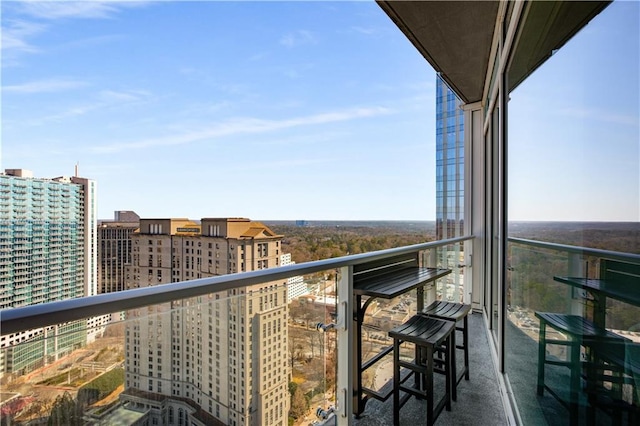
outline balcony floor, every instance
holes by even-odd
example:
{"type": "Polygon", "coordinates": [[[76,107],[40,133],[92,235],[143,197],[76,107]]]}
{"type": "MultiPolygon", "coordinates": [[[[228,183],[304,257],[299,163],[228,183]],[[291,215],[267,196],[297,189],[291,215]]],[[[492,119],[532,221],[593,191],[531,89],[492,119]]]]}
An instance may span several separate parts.
{"type": "MultiPolygon", "coordinates": [[[[461,425],[470,424],[493,425],[504,425],[508,424],[498,386],[497,379],[491,355],[486,327],[481,314],[475,313],[469,315],[470,363],[470,381],[462,380],[458,387],[457,401],[452,403],[452,411],[448,412],[444,410],[437,419],[436,424],[441,425],[461,425]]],[[[358,426],[391,425],[393,417],[392,415],[393,407],[392,397],[384,402],[373,400],[367,402],[366,409],[359,419],[355,419],[354,424],[358,426]]],[[[425,418],[426,402],[413,397],[400,409],[400,423],[407,425],[418,422],[425,418]]],[[[436,398],[440,395],[444,380],[436,381],[436,398]]],[[[459,362],[463,356],[457,356],[459,362]]]]}

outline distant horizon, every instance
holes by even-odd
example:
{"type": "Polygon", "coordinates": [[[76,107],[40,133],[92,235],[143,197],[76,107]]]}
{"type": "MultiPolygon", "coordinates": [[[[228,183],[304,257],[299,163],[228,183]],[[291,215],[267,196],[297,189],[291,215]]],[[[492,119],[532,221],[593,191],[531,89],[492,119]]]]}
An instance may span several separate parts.
{"type": "MultiPolygon", "coordinates": [[[[435,223],[436,219],[357,219],[353,220],[349,219],[262,219],[236,215],[232,216],[206,216],[198,218],[178,216],[174,217],[162,216],[157,216],[139,217],[144,220],[157,219],[186,219],[195,221],[199,221],[204,218],[211,218],[215,217],[228,218],[246,218],[252,221],[267,223],[282,222],[290,222],[294,223],[298,221],[303,221],[307,223],[320,222],[341,222],[345,223],[382,222],[405,223],[435,223]]],[[[640,224],[640,221],[630,221],[618,220],[602,221],[576,220],[572,221],[566,220],[523,220],[513,219],[506,223],[591,223],[595,224],[602,223],[619,223],[640,224]]],[[[97,221],[116,221],[112,218],[107,219],[102,218],[97,221]]]]}

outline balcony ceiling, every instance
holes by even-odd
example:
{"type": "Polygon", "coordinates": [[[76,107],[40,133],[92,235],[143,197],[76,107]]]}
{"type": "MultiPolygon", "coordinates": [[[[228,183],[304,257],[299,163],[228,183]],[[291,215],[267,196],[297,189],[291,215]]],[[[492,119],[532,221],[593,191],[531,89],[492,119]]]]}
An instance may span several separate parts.
{"type": "Polygon", "coordinates": [[[498,8],[498,1],[396,1],[378,1],[381,7],[432,66],[465,103],[471,103],[482,99],[485,78],[498,8]]]}
{"type": "MultiPolygon", "coordinates": [[[[466,104],[482,100],[499,3],[498,1],[412,1],[378,0],[379,5],[447,83],[466,104]]],[[[510,90],[521,82],[594,17],[611,2],[605,1],[563,1],[553,2],[533,1],[527,3],[527,19],[517,40],[517,49],[509,72],[510,90]]]]}

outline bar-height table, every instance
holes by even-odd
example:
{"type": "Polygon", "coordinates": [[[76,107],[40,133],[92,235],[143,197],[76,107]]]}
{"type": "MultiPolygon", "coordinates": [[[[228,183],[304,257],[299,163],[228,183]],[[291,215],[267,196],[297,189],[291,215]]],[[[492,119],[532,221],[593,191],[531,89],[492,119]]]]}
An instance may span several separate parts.
{"type": "MultiPolygon", "coordinates": [[[[628,304],[640,307],[640,270],[635,266],[631,267],[627,266],[619,267],[620,263],[609,262],[611,270],[607,269],[608,277],[598,279],[582,277],[554,276],[554,280],[586,291],[592,296],[592,308],[593,324],[605,332],[617,336],[606,329],[606,316],[607,298],[618,300],[628,304]],[[623,274],[617,273],[616,268],[627,270],[623,274]]],[[[638,376],[638,363],[634,360],[625,360],[624,349],[621,356],[612,349],[616,347],[622,347],[631,344],[630,340],[622,336],[615,340],[604,339],[598,344],[598,338],[591,342],[587,332],[581,330],[578,334],[589,343],[589,347],[594,351],[594,355],[612,364],[617,366],[626,374],[638,376]]],[[[572,424],[578,424],[578,419],[574,409],[570,414],[572,424]]]]}
{"type": "Polygon", "coordinates": [[[631,280],[611,279],[595,279],[579,277],[568,277],[554,276],[554,280],[566,284],[588,291],[593,297],[594,306],[593,319],[594,323],[603,327],[605,326],[606,303],[606,298],[611,298],[636,306],[640,306],[640,282],[635,283],[631,280]]]}
{"type": "Polygon", "coordinates": [[[421,312],[424,307],[424,286],[450,273],[450,269],[431,268],[415,266],[408,266],[403,268],[377,274],[354,278],[353,293],[355,297],[354,309],[355,337],[356,377],[354,381],[354,413],[357,417],[364,411],[365,405],[369,397],[384,401],[389,398],[392,392],[382,393],[366,388],[362,384],[362,373],[393,350],[393,345],[386,348],[363,364],[362,359],[362,326],[366,310],[373,300],[377,298],[392,299],[417,288],[417,312],[421,312]],[[368,297],[363,304],[362,297],[368,297]]]}

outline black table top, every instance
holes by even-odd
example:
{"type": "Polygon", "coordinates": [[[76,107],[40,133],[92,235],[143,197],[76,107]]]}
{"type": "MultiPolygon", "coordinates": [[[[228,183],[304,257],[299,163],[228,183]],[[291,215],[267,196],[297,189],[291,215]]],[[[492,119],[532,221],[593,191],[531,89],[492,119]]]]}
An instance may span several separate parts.
{"type": "Polygon", "coordinates": [[[451,269],[444,269],[420,267],[409,267],[381,274],[374,277],[368,277],[361,280],[355,279],[354,284],[354,294],[382,298],[391,299],[410,291],[427,283],[433,281],[451,273],[451,269]]]}
{"type": "Polygon", "coordinates": [[[616,299],[636,306],[640,306],[640,285],[632,281],[599,279],[593,279],[581,277],[566,277],[554,276],[554,280],[560,282],[584,289],[588,291],[600,293],[604,296],[616,299]]]}

